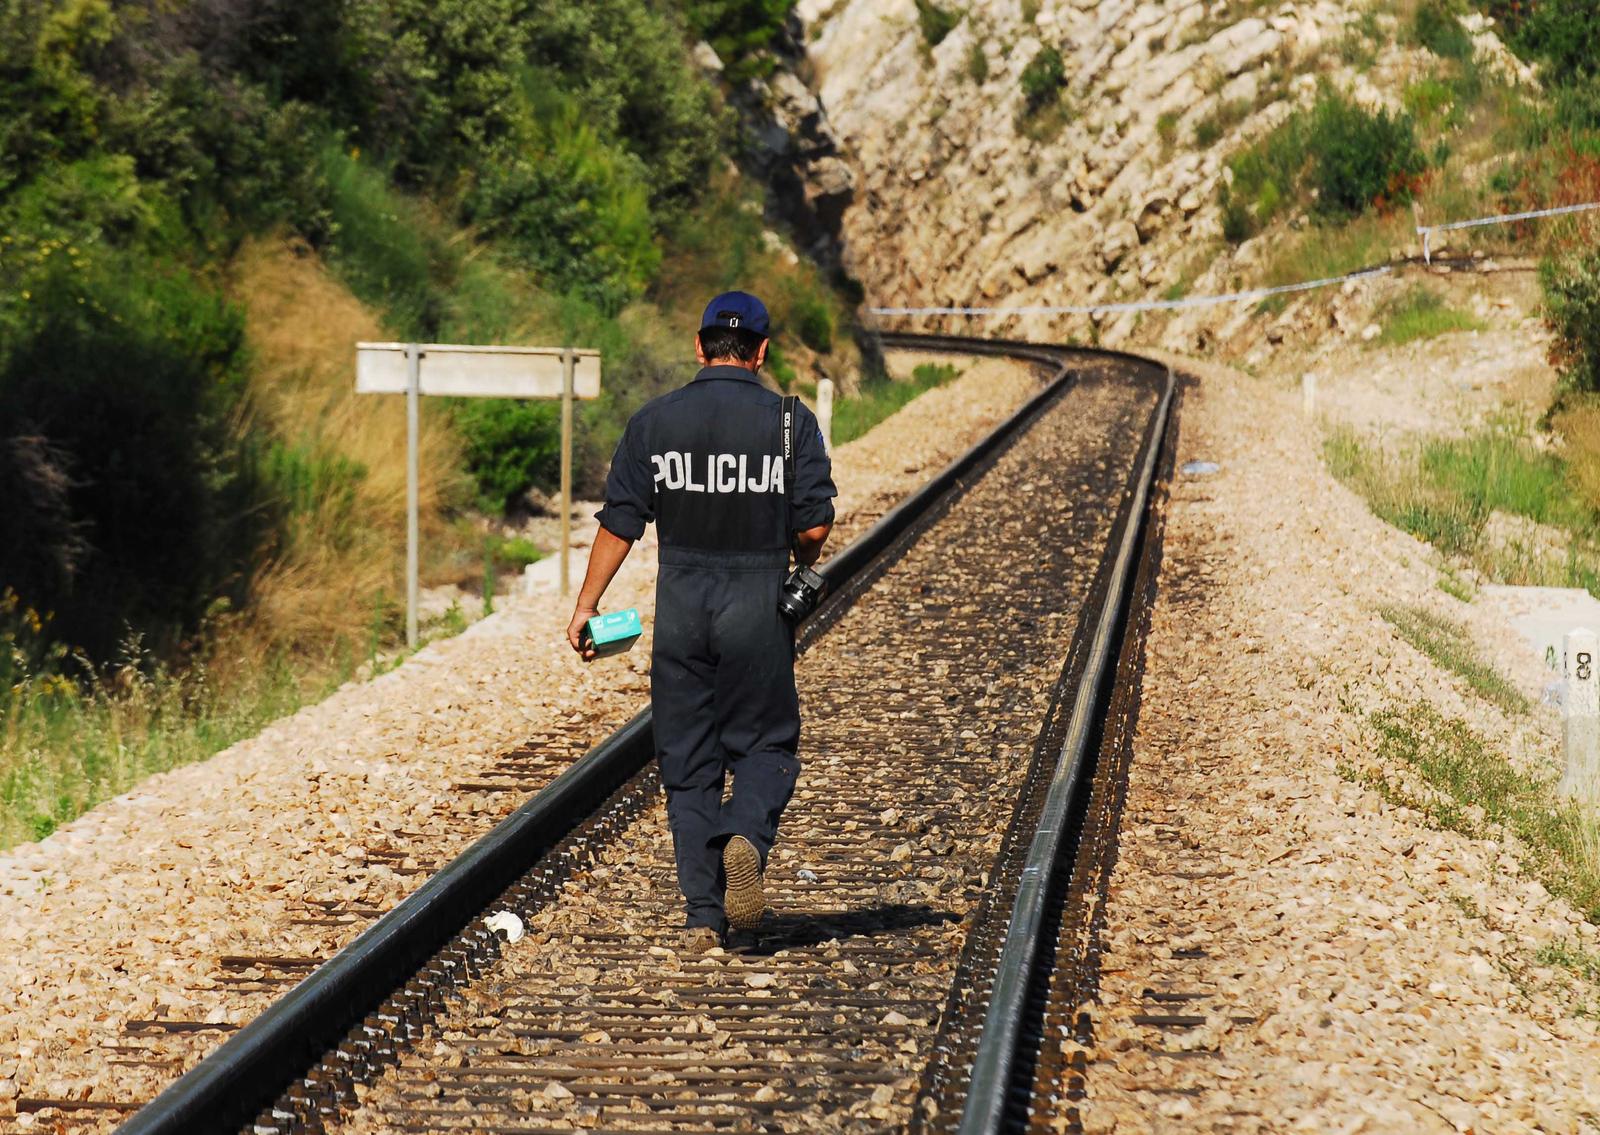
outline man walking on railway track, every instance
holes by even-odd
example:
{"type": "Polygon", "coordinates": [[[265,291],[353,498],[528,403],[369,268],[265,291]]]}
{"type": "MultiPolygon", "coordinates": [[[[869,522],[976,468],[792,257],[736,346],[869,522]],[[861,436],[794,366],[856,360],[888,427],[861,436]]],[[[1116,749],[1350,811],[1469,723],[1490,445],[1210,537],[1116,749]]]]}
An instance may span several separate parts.
{"type": "Polygon", "coordinates": [[[685,949],[698,953],[718,945],[727,929],[753,930],[765,909],[763,869],[798,776],[799,711],[794,676],[793,628],[778,610],[791,553],[802,566],[816,562],[834,522],[831,464],[816,420],[808,409],[767,389],[758,377],[768,351],[769,316],[760,299],[732,291],[710,301],[695,343],[701,369],[690,384],[648,403],[631,418],[613,457],[587,572],[567,634],[573,648],[588,659],[580,634],[630,549],[652,520],[658,525],[660,554],[651,681],[655,744],[673,838],[678,880],[686,905],[685,949]],[[723,803],[724,780],[732,773],[732,794],[723,803]]]}

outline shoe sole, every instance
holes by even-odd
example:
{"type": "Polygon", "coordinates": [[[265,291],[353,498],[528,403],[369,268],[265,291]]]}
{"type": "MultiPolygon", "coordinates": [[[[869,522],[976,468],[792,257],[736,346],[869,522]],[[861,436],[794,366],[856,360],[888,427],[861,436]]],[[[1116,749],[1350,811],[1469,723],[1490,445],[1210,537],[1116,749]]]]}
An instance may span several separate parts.
{"type": "Polygon", "coordinates": [[[725,846],[723,853],[723,864],[726,877],[725,913],[732,928],[743,930],[755,929],[767,906],[764,894],[760,855],[745,837],[733,836],[725,846]]]}

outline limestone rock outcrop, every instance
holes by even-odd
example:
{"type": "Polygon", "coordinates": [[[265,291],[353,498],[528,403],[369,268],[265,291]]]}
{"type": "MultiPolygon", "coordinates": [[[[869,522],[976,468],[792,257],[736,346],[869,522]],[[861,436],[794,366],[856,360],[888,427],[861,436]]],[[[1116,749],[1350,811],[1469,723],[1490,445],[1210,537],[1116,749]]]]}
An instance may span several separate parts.
{"type": "MultiPolygon", "coordinates": [[[[1378,58],[1363,72],[1340,50],[1367,7],[1358,0],[1290,0],[1274,7],[1217,0],[970,0],[942,5],[961,19],[939,43],[930,47],[921,32],[915,0],[801,0],[798,9],[809,80],[831,131],[832,147],[815,169],[822,212],[840,219],[845,267],[864,284],[871,305],[1086,305],[1228,289],[1260,250],[1223,242],[1219,191],[1230,154],[1269,131],[1329,81],[1361,100],[1395,104],[1407,78],[1428,64],[1425,51],[1400,44],[1392,16],[1379,32],[1378,58]],[[1047,47],[1061,55],[1065,90],[1041,112],[1027,112],[1021,73],[1047,47]]],[[[1027,335],[1083,333],[1085,317],[1035,315],[946,325],[1027,335]]],[[[1211,309],[1167,323],[1169,346],[1193,346],[1196,336],[1218,334],[1237,311],[1211,309]]],[[[1492,28],[1480,21],[1469,28],[1486,62],[1506,58],[1492,28]]],[[[1121,314],[1098,322],[1095,333],[1114,339],[1138,327],[1137,316],[1121,314]]]]}

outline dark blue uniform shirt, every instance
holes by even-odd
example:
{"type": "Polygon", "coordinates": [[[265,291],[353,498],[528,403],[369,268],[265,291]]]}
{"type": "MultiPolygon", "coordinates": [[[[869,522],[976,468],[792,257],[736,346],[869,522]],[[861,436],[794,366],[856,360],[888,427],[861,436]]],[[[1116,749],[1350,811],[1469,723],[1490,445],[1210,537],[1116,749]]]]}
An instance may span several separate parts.
{"type": "Polygon", "coordinates": [[[732,365],[704,367],[692,382],[643,406],[630,420],[615,453],[605,487],[605,505],[596,515],[602,526],[623,540],[638,540],[649,522],[657,522],[661,547],[721,551],[787,551],[794,533],[833,522],[835,489],[830,462],[817,420],[808,408],[796,402],[794,486],[785,486],[779,395],[764,387],[752,372],[732,365]]]}

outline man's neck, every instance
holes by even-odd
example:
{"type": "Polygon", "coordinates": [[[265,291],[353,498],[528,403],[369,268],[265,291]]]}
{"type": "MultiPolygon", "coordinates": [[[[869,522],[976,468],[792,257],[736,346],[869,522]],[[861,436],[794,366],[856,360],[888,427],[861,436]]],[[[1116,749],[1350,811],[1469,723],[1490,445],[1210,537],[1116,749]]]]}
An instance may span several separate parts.
{"type": "Polygon", "coordinates": [[[734,357],[712,359],[703,364],[707,367],[736,367],[754,373],[759,369],[755,363],[734,357]]]}

